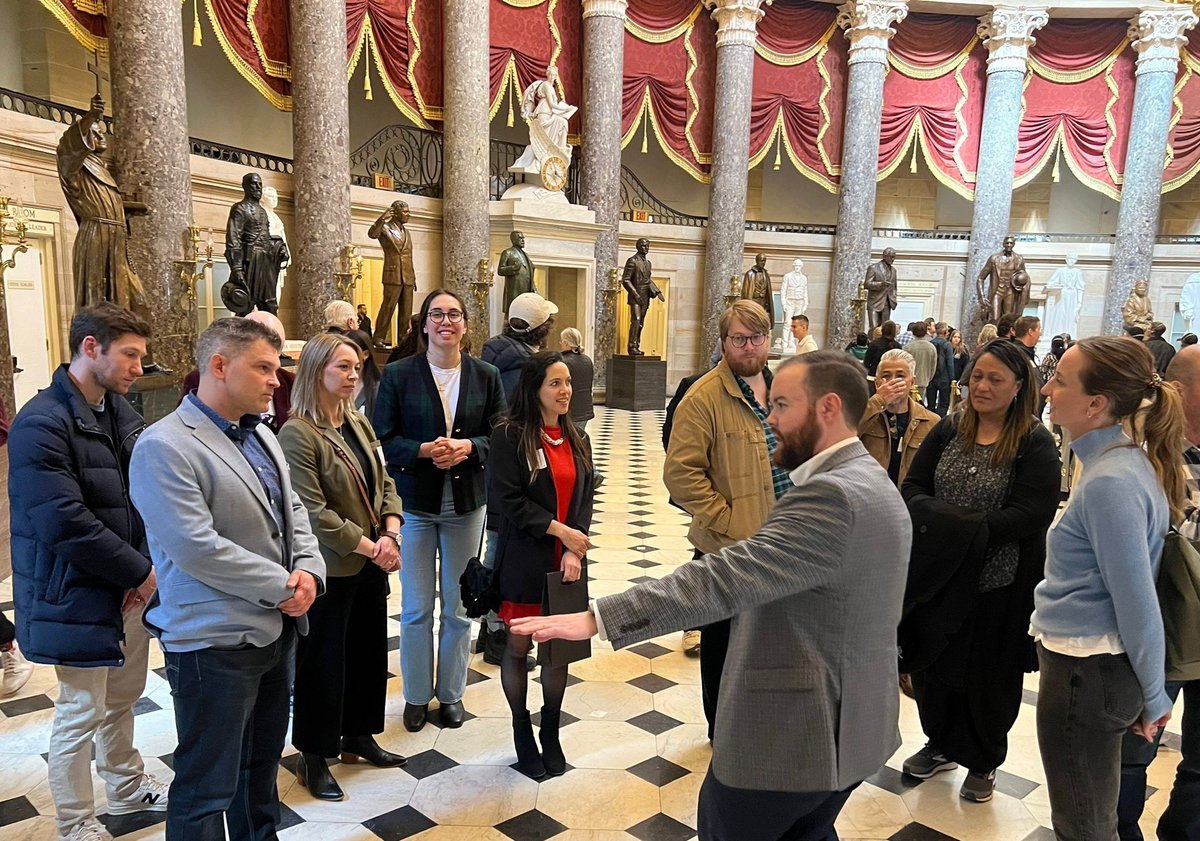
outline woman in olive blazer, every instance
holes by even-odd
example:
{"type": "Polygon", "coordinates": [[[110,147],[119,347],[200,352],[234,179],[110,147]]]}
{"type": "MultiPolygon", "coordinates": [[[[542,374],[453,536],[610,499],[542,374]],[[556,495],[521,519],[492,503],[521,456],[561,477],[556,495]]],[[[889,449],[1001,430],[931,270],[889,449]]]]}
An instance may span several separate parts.
{"type": "Polygon", "coordinates": [[[340,753],[344,763],[363,759],[383,768],[404,765],[406,758],[381,749],[373,735],[383,732],[387,674],[387,574],[400,567],[401,502],[382,458],[380,445],[369,421],[354,408],[353,398],[362,365],[355,344],[339,334],[322,334],[305,344],[292,393],[292,417],[279,432],[280,444],[287,459],[293,488],[305,505],[327,567],[326,592],[309,610],[310,633],[298,641],[294,699],[293,745],[302,754],[297,776],[316,798],[339,801],[344,795],[328,768],[326,758],[340,753]]]}

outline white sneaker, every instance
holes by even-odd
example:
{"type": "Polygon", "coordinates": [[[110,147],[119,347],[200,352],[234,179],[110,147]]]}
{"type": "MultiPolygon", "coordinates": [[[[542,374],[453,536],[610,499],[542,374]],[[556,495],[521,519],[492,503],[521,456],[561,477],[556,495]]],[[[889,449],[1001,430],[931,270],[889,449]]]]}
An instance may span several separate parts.
{"type": "Polygon", "coordinates": [[[699,630],[689,630],[683,632],[683,650],[686,655],[691,656],[699,656],[699,652],[701,643],[701,634],[699,630]]]}
{"type": "Polygon", "coordinates": [[[22,656],[15,643],[11,651],[0,651],[0,698],[15,694],[23,688],[30,678],[35,667],[22,656]]]}
{"type": "Polygon", "coordinates": [[[67,834],[58,834],[58,841],[113,841],[113,836],[97,821],[92,819],[74,826],[67,834]]]}
{"type": "Polygon", "coordinates": [[[107,814],[112,815],[121,815],[144,811],[166,811],[168,802],[168,784],[158,780],[150,774],[144,774],[136,792],[128,798],[117,800],[109,799],[107,814]]]}

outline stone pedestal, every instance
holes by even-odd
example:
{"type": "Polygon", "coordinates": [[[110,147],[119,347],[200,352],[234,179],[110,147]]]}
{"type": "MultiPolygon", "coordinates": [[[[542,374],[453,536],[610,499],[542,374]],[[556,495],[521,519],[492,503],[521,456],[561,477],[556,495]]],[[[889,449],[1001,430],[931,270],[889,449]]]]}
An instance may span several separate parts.
{"type": "Polygon", "coordinates": [[[594,249],[595,271],[601,282],[594,285],[592,331],[594,335],[593,354],[598,386],[603,388],[609,359],[613,353],[616,330],[616,308],[607,302],[603,293],[609,268],[619,268],[619,222],[620,210],[622,73],[626,0],[583,0],[584,52],[581,161],[580,166],[580,201],[596,213],[596,222],[603,227],[597,235],[594,249]]]}
{"type": "Polygon", "coordinates": [[[288,282],[297,286],[297,321],[302,339],[324,330],[324,307],[338,296],[333,272],[341,270],[341,249],[351,242],[348,91],[345,76],[330,70],[345,63],[345,0],[306,0],[289,4],[292,77],[294,166],[293,183],[295,207],[288,282]]]}
{"type": "Polygon", "coordinates": [[[610,408],[623,409],[632,411],[661,410],[666,406],[666,385],[667,363],[659,357],[635,357],[624,355],[612,355],[607,366],[607,388],[605,405],[610,408]]]}
{"type": "Polygon", "coordinates": [[[142,417],[146,424],[152,424],[173,412],[180,402],[178,381],[180,377],[154,374],[138,378],[134,385],[126,395],[126,398],[142,417]]]}
{"type": "Polygon", "coordinates": [[[489,235],[489,9],[488,0],[443,0],[444,57],[443,196],[443,278],[445,286],[457,292],[468,302],[470,333],[474,347],[479,348],[488,337],[487,318],[470,291],[479,261],[488,258],[487,247],[489,235]]]}
{"type": "Polygon", "coordinates": [[[747,180],[754,53],[757,23],[764,13],[762,0],[704,0],[718,24],[715,99],[717,106],[714,113],[710,205],[705,253],[705,281],[701,317],[700,348],[711,347],[717,338],[719,317],[725,308],[724,297],[728,290],[730,276],[742,273],[747,192],[747,180]]]}
{"type": "Polygon", "coordinates": [[[1197,15],[1186,5],[1143,11],[1131,21],[1129,37],[1138,53],[1134,102],[1129,131],[1132,141],[1127,152],[1111,273],[1106,293],[1101,329],[1105,334],[1119,334],[1123,326],[1122,308],[1137,280],[1150,280],[1152,253],[1159,225],[1162,178],[1180,48],[1186,43],[1186,34],[1197,22],[1197,15]]]}
{"type": "Polygon", "coordinates": [[[1028,49],[1034,42],[1033,32],[1046,24],[1048,16],[1044,8],[999,8],[980,18],[979,33],[989,51],[984,111],[973,210],[971,243],[963,290],[963,302],[959,317],[964,337],[977,337],[984,321],[976,280],[989,257],[1000,250],[1010,223],[1013,177],[1028,49]]]}
{"type": "Polygon", "coordinates": [[[849,46],[846,121],[843,134],[838,218],[834,262],[830,285],[828,347],[843,347],[854,339],[858,331],[850,304],[871,260],[871,243],[874,218],[884,80],[889,42],[894,32],[891,25],[904,19],[908,11],[905,0],[852,0],[839,7],[838,24],[846,29],[849,46]]]}
{"type": "Polygon", "coordinates": [[[149,207],[149,213],[130,217],[129,257],[142,282],[145,294],[144,306],[153,330],[151,347],[155,361],[174,371],[175,382],[194,367],[194,348],[196,337],[196,309],[189,301],[180,271],[194,272],[195,265],[183,266],[185,234],[192,221],[190,168],[183,52],[181,5],[153,0],[122,0],[109,7],[109,41],[114,123],[114,173],[123,191],[134,195],[149,207]]]}

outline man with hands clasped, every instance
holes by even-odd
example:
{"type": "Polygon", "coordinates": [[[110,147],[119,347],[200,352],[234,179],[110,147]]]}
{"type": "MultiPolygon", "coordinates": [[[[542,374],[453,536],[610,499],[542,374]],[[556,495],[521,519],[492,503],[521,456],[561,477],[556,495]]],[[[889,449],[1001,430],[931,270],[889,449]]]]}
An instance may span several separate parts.
{"type": "Polygon", "coordinates": [[[131,458],[131,495],[146,523],[150,551],[159,577],[159,590],[146,612],[146,624],[162,643],[173,698],[178,740],[166,834],[168,841],[223,841],[227,825],[232,841],[257,841],[274,837],[280,820],[276,775],[288,723],[296,637],[308,633],[307,609],[324,589],[325,566],[304,505],[291,488],[288,466],[276,438],[260,421],[277,385],[281,341],[274,331],[249,319],[225,318],[213,322],[197,341],[199,386],[169,415],[143,434],[131,458]]]}

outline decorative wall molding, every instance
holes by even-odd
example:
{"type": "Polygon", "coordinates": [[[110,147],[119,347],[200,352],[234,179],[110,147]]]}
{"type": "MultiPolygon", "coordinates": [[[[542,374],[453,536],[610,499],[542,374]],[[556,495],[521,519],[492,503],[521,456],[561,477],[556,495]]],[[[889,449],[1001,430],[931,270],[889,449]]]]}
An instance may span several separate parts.
{"type": "Polygon", "coordinates": [[[979,18],[978,34],[989,51],[987,69],[988,74],[1011,71],[1025,73],[1030,47],[1035,43],[1034,32],[1047,24],[1049,19],[1046,7],[1021,5],[1011,6],[996,6],[993,11],[979,18]]]}
{"type": "Polygon", "coordinates": [[[886,64],[889,42],[895,31],[891,25],[903,21],[908,13],[907,0],[851,0],[839,7],[838,25],[846,30],[845,35],[850,42],[848,63],[852,65],[858,63],[871,63],[886,64]]]}
{"type": "Polygon", "coordinates": [[[712,16],[718,25],[716,44],[718,48],[728,45],[741,45],[753,47],[756,39],[757,24],[762,18],[765,12],[764,6],[772,4],[773,0],[704,0],[704,5],[712,11],[712,16]]]}
{"type": "Polygon", "coordinates": [[[1175,5],[1162,8],[1146,9],[1130,21],[1129,38],[1138,53],[1136,75],[1160,72],[1176,73],[1181,49],[1187,42],[1186,33],[1195,26],[1198,20],[1196,13],[1186,5],[1175,5]]]}
{"type": "Polygon", "coordinates": [[[611,17],[625,20],[628,0],[583,0],[582,7],[582,16],[584,20],[593,17],[611,17]]]}

